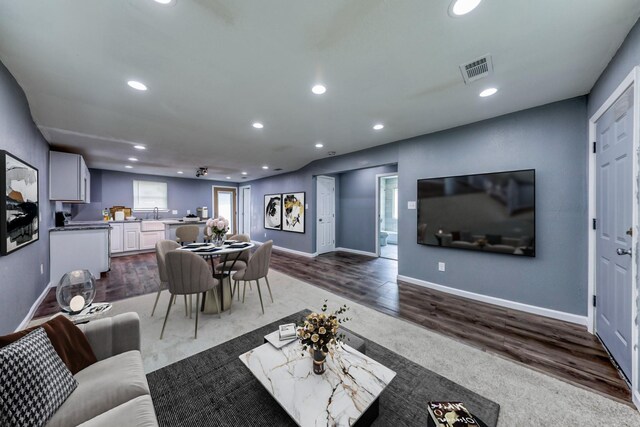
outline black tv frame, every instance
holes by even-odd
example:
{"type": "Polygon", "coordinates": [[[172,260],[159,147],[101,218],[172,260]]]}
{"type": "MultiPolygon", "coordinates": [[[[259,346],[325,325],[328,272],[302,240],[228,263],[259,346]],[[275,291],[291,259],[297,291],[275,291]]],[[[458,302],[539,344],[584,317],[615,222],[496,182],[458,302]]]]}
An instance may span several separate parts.
{"type": "MultiPolygon", "coordinates": [[[[420,217],[420,200],[419,198],[420,182],[430,180],[452,178],[468,177],[475,176],[508,173],[527,172],[531,171],[533,174],[533,187],[534,213],[533,236],[533,255],[520,255],[498,252],[493,252],[481,250],[474,250],[451,246],[443,246],[426,243],[419,241],[419,236],[417,233],[417,244],[424,246],[450,249],[467,251],[479,253],[502,255],[512,256],[518,258],[535,258],[537,255],[537,228],[536,224],[537,220],[537,208],[536,173],[536,168],[530,168],[526,169],[522,169],[501,171],[454,175],[439,177],[422,178],[417,180],[416,189],[416,207],[417,213],[416,222],[420,217]]],[[[416,232],[417,230],[418,223],[416,224],[416,232]]]]}

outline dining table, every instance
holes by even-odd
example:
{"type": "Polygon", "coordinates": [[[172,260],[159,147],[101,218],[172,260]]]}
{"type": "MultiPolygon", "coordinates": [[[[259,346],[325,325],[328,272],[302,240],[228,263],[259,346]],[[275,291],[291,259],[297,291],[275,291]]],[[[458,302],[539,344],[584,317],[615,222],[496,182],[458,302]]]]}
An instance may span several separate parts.
{"type": "MultiPolygon", "coordinates": [[[[188,251],[210,260],[214,278],[218,279],[220,286],[220,302],[222,311],[228,310],[232,304],[231,278],[231,274],[237,261],[242,253],[255,247],[255,243],[230,240],[225,240],[219,247],[211,243],[191,243],[177,249],[177,250],[188,251]],[[219,257],[223,267],[216,273],[214,258],[219,257]],[[227,268],[227,261],[231,261],[231,263],[227,268]],[[229,280],[225,280],[228,276],[229,280]]],[[[214,304],[206,304],[206,293],[204,293],[200,309],[203,312],[217,314],[217,309],[214,304]]]]}

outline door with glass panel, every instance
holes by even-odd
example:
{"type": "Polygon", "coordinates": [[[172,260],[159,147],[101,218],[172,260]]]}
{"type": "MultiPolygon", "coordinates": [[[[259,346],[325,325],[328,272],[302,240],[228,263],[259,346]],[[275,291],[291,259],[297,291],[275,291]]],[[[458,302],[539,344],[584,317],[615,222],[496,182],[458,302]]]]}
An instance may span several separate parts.
{"type": "Polygon", "coordinates": [[[213,217],[217,218],[221,216],[229,220],[229,234],[237,234],[237,189],[232,187],[221,187],[213,186],[213,217]]]}

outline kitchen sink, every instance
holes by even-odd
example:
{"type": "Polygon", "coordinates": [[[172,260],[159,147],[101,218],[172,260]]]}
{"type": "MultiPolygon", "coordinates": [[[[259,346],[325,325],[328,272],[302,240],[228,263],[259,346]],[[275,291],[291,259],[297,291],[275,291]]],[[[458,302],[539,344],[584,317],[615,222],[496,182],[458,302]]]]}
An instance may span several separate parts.
{"type": "Polygon", "coordinates": [[[155,220],[143,220],[141,223],[141,231],[164,231],[165,227],[165,226],[164,222],[155,220]]]}

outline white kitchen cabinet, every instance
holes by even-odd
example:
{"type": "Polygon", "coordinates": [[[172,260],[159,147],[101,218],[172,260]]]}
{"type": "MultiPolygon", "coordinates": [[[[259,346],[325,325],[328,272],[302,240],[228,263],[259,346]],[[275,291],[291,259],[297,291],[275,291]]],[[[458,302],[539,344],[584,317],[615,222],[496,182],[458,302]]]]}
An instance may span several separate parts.
{"type": "Polygon", "coordinates": [[[50,281],[57,285],[64,274],[71,271],[81,269],[88,269],[96,279],[100,278],[101,273],[109,270],[109,228],[101,228],[75,229],[74,228],[60,229],[50,232],[50,281]]]}
{"type": "Polygon", "coordinates": [[[124,242],[123,238],[124,224],[120,223],[115,223],[111,224],[111,228],[112,226],[111,233],[111,253],[120,253],[124,251],[124,242]]]}
{"type": "Polygon", "coordinates": [[[125,252],[136,251],[140,249],[140,223],[124,223],[123,237],[124,249],[125,252]]]}
{"type": "Polygon", "coordinates": [[[155,246],[158,241],[164,240],[165,235],[165,231],[144,231],[140,233],[140,250],[156,249],[155,246]]]}
{"type": "Polygon", "coordinates": [[[49,159],[50,164],[49,189],[49,198],[53,201],[59,201],[79,203],[86,203],[90,202],[90,174],[83,157],[77,154],[51,151],[49,159]]]}

